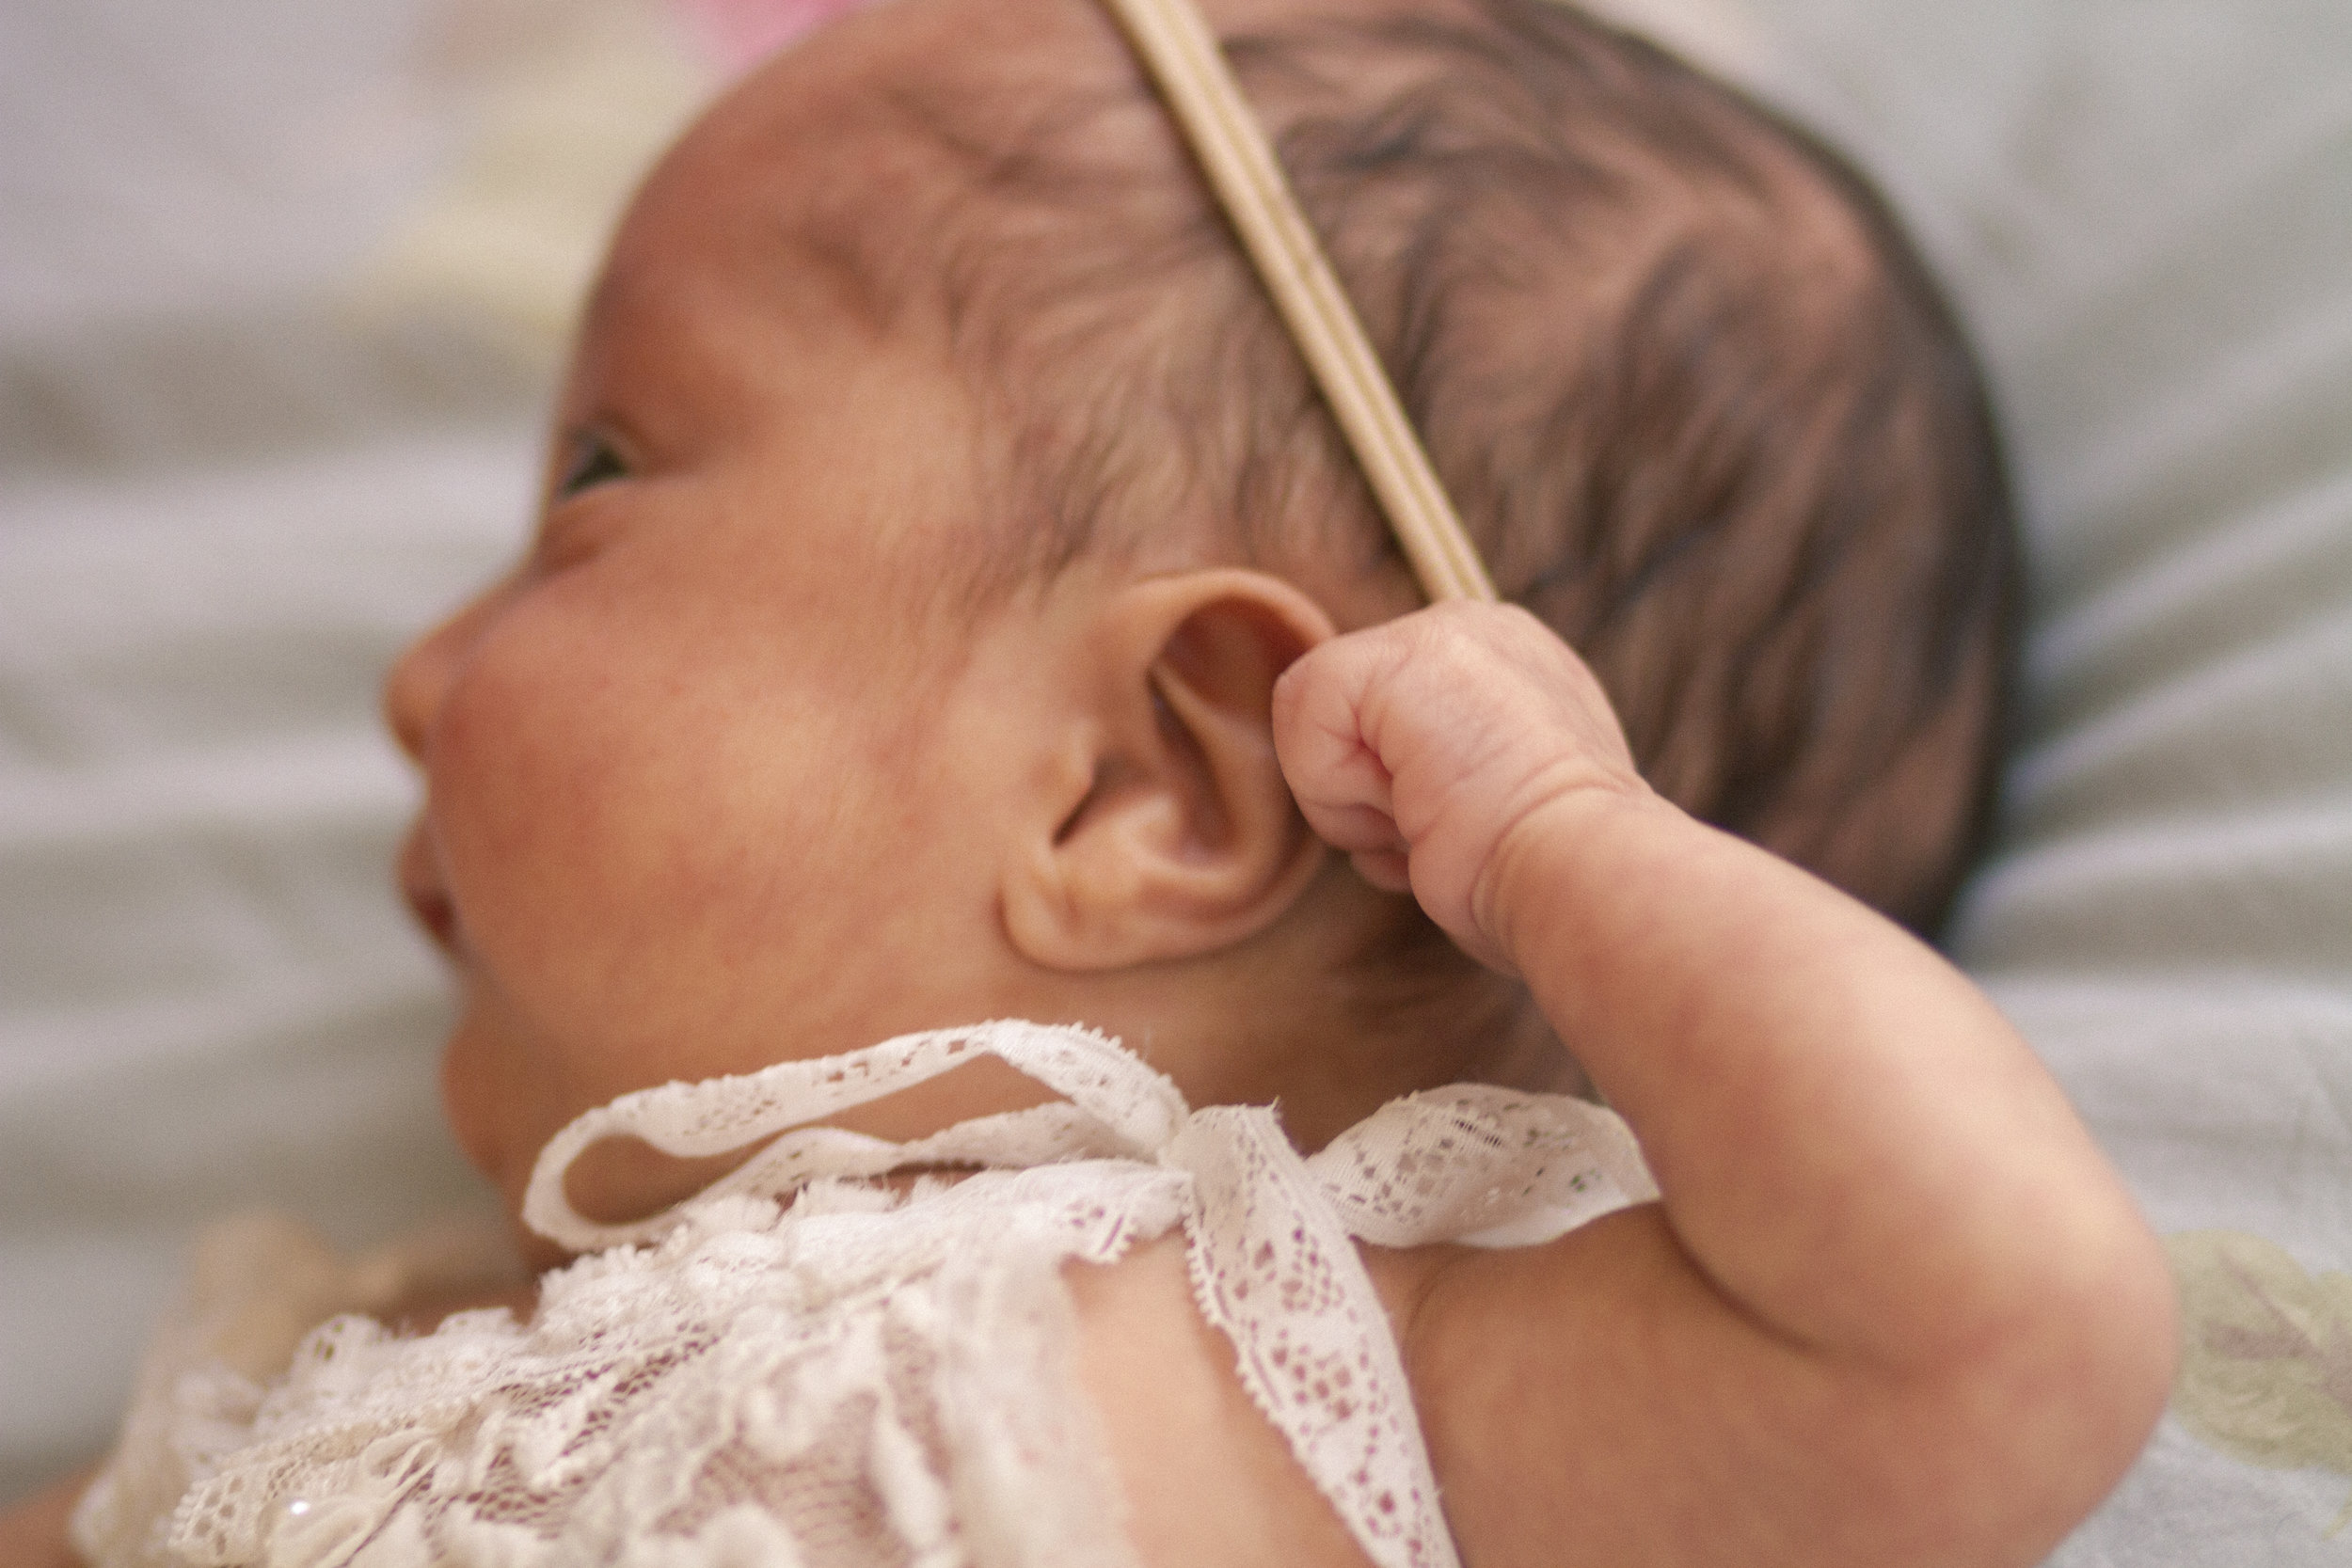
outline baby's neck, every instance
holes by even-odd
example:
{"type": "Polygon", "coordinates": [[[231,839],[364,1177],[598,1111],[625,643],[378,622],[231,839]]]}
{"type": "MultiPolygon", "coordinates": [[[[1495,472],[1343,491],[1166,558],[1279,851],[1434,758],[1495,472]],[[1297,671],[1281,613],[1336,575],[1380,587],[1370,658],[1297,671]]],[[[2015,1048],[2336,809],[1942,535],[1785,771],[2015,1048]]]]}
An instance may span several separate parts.
{"type": "Polygon", "coordinates": [[[1586,1078],[1517,983],[1481,971],[1461,984],[1438,986],[1382,1006],[1327,1005],[1318,1016],[1295,1006],[1187,1017],[1180,1030],[1166,1018],[1101,1012],[1079,1019],[1119,1038],[1148,1064],[1170,1076],[1191,1105],[1274,1104],[1293,1142],[1312,1152],[1393,1099],[1450,1083],[1477,1082],[1534,1092],[1581,1094],[1587,1089],[1586,1078]]]}

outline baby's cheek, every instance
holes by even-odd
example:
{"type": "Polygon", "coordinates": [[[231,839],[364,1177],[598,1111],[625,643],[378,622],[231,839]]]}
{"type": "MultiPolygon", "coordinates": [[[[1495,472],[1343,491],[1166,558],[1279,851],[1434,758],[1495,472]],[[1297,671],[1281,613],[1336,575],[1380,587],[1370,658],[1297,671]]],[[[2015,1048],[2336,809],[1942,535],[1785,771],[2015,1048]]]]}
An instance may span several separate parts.
{"type": "Polygon", "coordinates": [[[611,1053],[718,1041],[753,1007],[767,972],[804,958],[836,927],[817,914],[854,901],[855,879],[841,876],[842,851],[862,842],[854,768],[812,714],[759,712],[705,691],[664,689],[648,659],[635,673],[596,682],[539,683],[504,672],[453,701],[446,776],[461,797],[444,819],[453,893],[482,960],[534,1029],[611,1053]]]}
{"type": "Polygon", "coordinates": [[[625,736],[615,736],[611,710],[580,696],[576,684],[530,680],[528,670],[484,663],[453,689],[437,726],[430,765],[432,832],[467,943],[521,998],[531,995],[544,968],[568,972],[593,967],[598,949],[627,935],[615,916],[629,902],[622,879],[632,857],[621,830],[631,815],[615,798],[628,785],[630,762],[625,736]]]}

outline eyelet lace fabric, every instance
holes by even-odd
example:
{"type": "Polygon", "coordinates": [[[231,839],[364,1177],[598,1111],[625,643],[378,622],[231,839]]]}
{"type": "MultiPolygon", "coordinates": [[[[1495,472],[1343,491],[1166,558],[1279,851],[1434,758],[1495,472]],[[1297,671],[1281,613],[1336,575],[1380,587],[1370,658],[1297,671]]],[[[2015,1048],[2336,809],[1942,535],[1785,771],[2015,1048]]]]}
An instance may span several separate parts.
{"type": "Polygon", "coordinates": [[[663,1568],[1131,1566],[1115,1476],[1074,1370],[1075,1324],[1059,1269],[1070,1260],[1106,1262],[1181,1226],[1198,1307],[1233,1343],[1241,1381],[1378,1568],[1444,1568],[1456,1562],[1392,1336],[1354,1243],[1522,1244],[1654,1193],[1623,1124],[1583,1102],[1462,1085],[1397,1101],[1303,1160],[1266,1108],[1189,1108],[1171,1084],[1099,1034],[1006,1021],[625,1098],[575,1122],[544,1151],[525,1200],[528,1223],[588,1255],[546,1277],[529,1323],[503,1310],[459,1313],[428,1336],[396,1336],[373,1319],[416,1274],[380,1262],[353,1272],[284,1227],[248,1226],[217,1235],[199,1255],[184,1307],[157,1338],[116,1453],[75,1515],[75,1545],[99,1565],[646,1564],[663,1568]],[[599,1227],[570,1211],[562,1178],[580,1150],[620,1133],[689,1156],[774,1141],[710,1190],[641,1225],[599,1227]],[[995,1055],[1065,1096],[1065,1102],[968,1121],[907,1145],[805,1125],[984,1055],[995,1055]],[[908,1166],[981,1166],[961,1181],[922,1180],[903,1196],[866,1180],[908,1166]]]}

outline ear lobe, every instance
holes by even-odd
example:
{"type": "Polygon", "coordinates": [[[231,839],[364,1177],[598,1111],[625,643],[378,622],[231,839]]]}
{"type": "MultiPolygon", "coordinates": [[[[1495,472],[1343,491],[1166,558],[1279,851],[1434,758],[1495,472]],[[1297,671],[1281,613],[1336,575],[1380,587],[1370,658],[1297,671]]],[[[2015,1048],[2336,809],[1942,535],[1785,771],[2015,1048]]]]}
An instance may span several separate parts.
{"type": "Polygon", "coordinates": [[[1279,771],[1269,720],[1272,685],[1297,656],[1333,633],[1329,621],[1312,602],[1279,579],[1256,572],[1216,570],[1152,579],[1122,591],[1104,605],[1092,640],[1099,675],[1057,774],[1064,782],[1064,805],[1010,866],[1002,891],[1007,934],[1031,961],[1060,971],[1092,971],[1200,956],[1246,940],[1279,919],[1311,879],[1326,852],[1301,818],[1279,771]]]}

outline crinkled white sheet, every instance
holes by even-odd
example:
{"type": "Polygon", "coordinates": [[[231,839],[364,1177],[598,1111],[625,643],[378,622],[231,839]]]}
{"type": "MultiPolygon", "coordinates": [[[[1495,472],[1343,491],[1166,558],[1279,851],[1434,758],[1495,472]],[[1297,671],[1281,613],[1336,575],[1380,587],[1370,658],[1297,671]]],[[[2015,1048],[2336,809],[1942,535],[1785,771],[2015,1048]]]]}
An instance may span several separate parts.
{"type": "MultiPolygon", "coordinates": [[[[518,537],[548,343],[604,189],[571,167],[620,156],[566,112],[662,71],[630,113],[651,125],[676,91],[627,0],[379,0],[329,7],[277,0],[28,0],[0,11],[0,1494],[103,1443],[140,1331],[189,1224],[244,1201],[294,1206],[355,1241],[470,1193],[430,1108],[438,982],[390,901],[383,867],[410,788],[371,719],[377,667],[518,537]],[[561,200],[509,221],[499,177],[537,166],[561,200]]],[[[2026,715],[2003,848],[1971,890],[1955,945],[2044,1053],[2166,1232],[2219,1227],[2270,1237],[2313,1272],[2352,1268],[2352,8],[2334,0],[1615,0],[1681,30],[1852,146],[1895,191],[1973,317],[2001,388],[2025,495],[2036,582],[2026,715]]],[[[2339,1562],[2345,1475],[2249,1466],[2169,1423],[2118,1497],[2058,1554],[2065,1565],[2339,1562]]]]}
{"type": "MultiPolygon", "coordinates": [[[[1750,0],[1774,50],[1762,77],[1888,178],[1967,307],[2001,389],[2024,493],[2033,583],[2025,734],[2011,771],[2004,847],[1970,889],[1954,946],[2047,1058],[2165,1234],[2218,1227],[2267,1237],[2312,1274],[2352,1270],[2352,8],[2336,0],[1978,0],[1960,8],[1873,0],[1750,0]]],[[[2137,1471],[2057,1557],[2063,1564],[2291,1565],[2344,1562],[2352,1449],[2340,1439],[2308,1469],[2265,1469],[2222,1454],[2169,1418],[2137,1471]]],[[[2352,1322],[2313,1325],[2312,1393],[2345,1408],[2352,1322]]]]}

